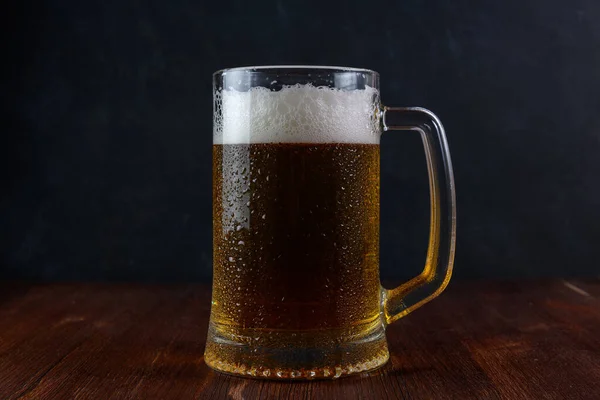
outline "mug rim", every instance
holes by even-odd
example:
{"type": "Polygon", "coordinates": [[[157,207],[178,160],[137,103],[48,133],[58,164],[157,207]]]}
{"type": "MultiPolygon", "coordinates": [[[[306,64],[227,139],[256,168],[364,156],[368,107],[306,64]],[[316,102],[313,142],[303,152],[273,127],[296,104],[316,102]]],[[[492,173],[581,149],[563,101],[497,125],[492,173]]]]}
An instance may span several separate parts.
{"type": "Polygon", "coordinates": [[[331,73],[348,73],[346,72],[365,73],[378,76],[380,74],[373,70],[369,69],[352,67],[338,66],[307,65],[260,65],[258,66],[248,66],[227,68],[218,70],[213,73],[213,76],[220,75],[224,75],[229,72],[234,72],[238,71],[264,73],[274,72],[278,70],[301,70],[307,72],[321,70],[326,70],[331,73]]]}

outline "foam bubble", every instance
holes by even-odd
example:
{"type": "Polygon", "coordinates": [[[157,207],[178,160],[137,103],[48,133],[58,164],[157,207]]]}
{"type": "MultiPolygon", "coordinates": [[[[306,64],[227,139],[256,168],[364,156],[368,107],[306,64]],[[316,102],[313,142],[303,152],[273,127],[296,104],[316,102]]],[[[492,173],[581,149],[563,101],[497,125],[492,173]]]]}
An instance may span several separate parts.
{"type": "Polygon", "coordinates": [[[379,93],[376,89],[368,86],[362,90],[345,91],[333,88],[317,87],[310,85],[286,86],[279,91],[272,91],[266,88],[257,87],[245,92],[230,90],[223,90],[215,93],[215,116],[213,138],[214,144],[279,143],[353,143],[378,144],[380,137],[378,102],[379,93]]]}

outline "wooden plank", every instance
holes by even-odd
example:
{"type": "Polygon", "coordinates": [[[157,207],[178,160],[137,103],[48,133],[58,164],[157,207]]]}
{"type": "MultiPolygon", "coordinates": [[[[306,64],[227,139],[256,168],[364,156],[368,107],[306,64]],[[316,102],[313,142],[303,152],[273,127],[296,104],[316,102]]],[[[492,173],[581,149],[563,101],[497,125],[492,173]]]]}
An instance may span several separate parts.
{"type": "Polygon", "coordinates": [[[3,287],[0,291],[0,355],[12,347],[28,339],[32,335],[37,335],[38,331],[30,328],[37,326],[45,326],[54,324],[81,295],[73,286],[65,285],[47,286],[43,285],[32,287],[28,287],[22,284],[17,284],[13,286],[3,287]],[[48,301],[51,297],[53,301],[48,301]]]}
{"type": "Polygon", "coordinates": [[[0,291],[0,398],[5,399],[127,399],[150,398],[175,399],[417,399],[600,399],[600,281],[561,281],[544,282],[497,282],[452,284],[446,293],[434,302],[388,328],[387,334],[392,354],[391,362],[378,371],[335,381],[281,382],[253,380],[219,374],[207,368],[202,359],[209,313],[210,295],[208,287],[200,285],[174,286],[115,285],[60,285],[23,287],[0,291]]]}
{"type": "Polygon", "coordinates": [[[64,357],[84,340],[88,331],[86,323],[81,315],[69,312],[75,303],[87,303],[84,308],[94,313],[94,320],[100,315],[100,297],[83,298],[81,289],[74,286],[58,286],[53,288],[47,287],[37,287],[25,292],[26,300],[8,304],[16,308],[3,309],[2,333],[0,361],[0,398],[17,398],[38,384],[45,374],[61,361],[64,357]]]}
{"type": "MultiPolygon", "coordinates": [[[[73,349],[46,373],[38,385],[24,395],[22,399],[33,399],[48,398],[57,399],[90,398],[125,398],[136,393],[149,367],[159,368],[165,364],[157,364],[162,350],[160,345],[166,340],[171,340],[160,330],[166,318],[178,315],[178,307],[189,291],[185,288],[137,287],[110,287],[108,288],[92,288],[89,296],[111,311],[102,318],[96,318],[87,329],[80,329],[87,332],[86,340],[73,349]]],[[[79,310],[82,315],[97,315],[98,311],[85,304],[79,310]]],[[[60,341],[58,336],[50,340],[60,341]]]]}

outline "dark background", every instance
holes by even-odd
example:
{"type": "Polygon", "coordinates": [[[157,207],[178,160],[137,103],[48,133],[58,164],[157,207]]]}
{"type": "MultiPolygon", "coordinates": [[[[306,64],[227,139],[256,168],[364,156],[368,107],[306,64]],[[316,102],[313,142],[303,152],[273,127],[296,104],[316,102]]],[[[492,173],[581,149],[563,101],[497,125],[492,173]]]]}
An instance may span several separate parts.
{"type": "MultiPolygon", "coordinates": [[[[348,2],[264,1],[247,2],[51,0],[11,2],[3,6],[2,119],[0,221],[0,279],[171,281],[207,281],[211,275],[211,175],[212,111],[211,72],[226,67],[261,64],[311,64],[365,67],[381,72],[382,98],[389,105],[420,105],[434,110],[445,124],[455,167],[459,223],[455,276],[459,278],[500,277],[599,276],[600,272],[600,28],[600,3],[596,0],[561,0],[348,2]]],[[[417,273],[424,261],[428,229],[428,197],[424,155],[418,134],[389,133],[382,140],[382,268],[384,278],[401,279],[417,273]]]]}

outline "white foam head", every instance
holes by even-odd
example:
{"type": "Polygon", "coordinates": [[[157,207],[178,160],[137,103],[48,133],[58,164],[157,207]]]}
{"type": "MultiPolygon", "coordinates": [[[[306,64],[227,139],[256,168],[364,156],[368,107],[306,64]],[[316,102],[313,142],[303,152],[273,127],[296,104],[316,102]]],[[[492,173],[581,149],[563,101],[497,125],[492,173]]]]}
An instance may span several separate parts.
{"type": "Polygon", "coordinates": [[[226,89],[215,93],[215,101],[216,105],[213,138],[215,144],[286,143],[351,143],[378,144],[380,139],[379,120],[377,110],[378,90],[368,86],[362,90],[345,91],[333,88],[317,87],[310,85],[284,86],[280,91],[272,91],[266,88],[256,87],[244,92],[226,89]]]}

